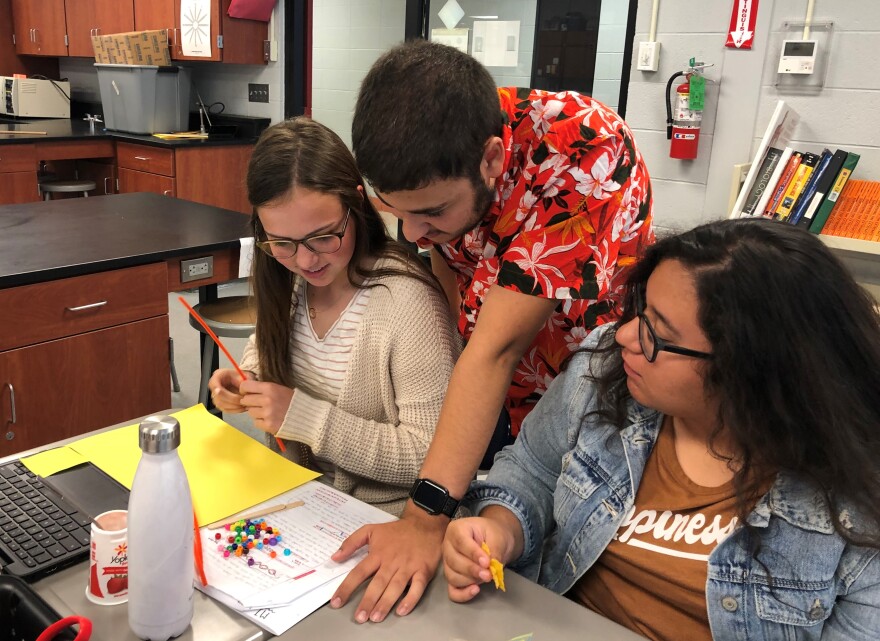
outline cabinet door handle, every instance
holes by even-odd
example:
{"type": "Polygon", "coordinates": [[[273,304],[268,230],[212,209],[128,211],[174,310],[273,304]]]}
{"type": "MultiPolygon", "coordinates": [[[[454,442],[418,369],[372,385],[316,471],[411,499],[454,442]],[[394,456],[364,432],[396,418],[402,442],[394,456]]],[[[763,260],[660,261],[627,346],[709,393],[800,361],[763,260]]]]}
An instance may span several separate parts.
{"type": "Polygon", "coordinates": [[[170,189],[163,191],[163,195],[170,196],[172,195],[172,190],[170,189]]]}
{"type": "Polygon", "coordinates": [[[100,307],[107,304],[106,300],[94,303],[75,307],[67,307],[66,310],[73,312],[86,310],[95,308],[100,307]]]}
{"type": "Polygon", "coordinates": [[[32,28],[29,30],[30,34],[30,40],[31,42],[35,42],[35,28],[32,28]]]}
{"type": "Polygon", "coordinates": [[[151,159],[150,157],[138,156],[133,157],[137,160],[145,161],[149,161],[151,159]]]}
{"type": "Polygon", "coordinates": [[[108,195],[112,194],[112,191],[109,190],[108,185],[108,180],[110,180],[110,177],[106,177],[103,179],[104,185],[105,194],[108,195]]]}
{"type": "Polygon", "coordinates": [[[8,387],[9,391],[10,398],[11,418],[10,424],[12,425],[16,424],[17,420],[16,410],[15,403],[15,394],[13,384],[9,383],[4,384],[8,387]]]}

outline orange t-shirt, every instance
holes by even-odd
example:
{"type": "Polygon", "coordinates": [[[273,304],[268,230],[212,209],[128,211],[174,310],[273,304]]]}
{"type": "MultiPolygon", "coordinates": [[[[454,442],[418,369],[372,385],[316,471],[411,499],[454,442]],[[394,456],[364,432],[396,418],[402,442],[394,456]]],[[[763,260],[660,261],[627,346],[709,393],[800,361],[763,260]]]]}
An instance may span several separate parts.
{"type": "Polygon", "coordinates": [[[676,456],[673,429],[665,423],[660,432],[637,492],[634,507],[624,520],[615,537],[591,569],[579,580],[568,594],[570,598],[650,639],[667,641],[711,640],[705,596],[708,558],[714,547],[733,531],[737,523],[735,494],[732,482],[718,487],[702,487],[685,476],[676,456]]]}

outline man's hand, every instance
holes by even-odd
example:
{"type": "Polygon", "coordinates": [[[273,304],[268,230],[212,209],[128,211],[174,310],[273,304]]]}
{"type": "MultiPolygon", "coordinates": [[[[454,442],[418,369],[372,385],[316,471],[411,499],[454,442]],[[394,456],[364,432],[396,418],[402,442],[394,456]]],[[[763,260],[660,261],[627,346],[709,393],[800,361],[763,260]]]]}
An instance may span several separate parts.
{"type": "Polygon", "coordinates": [[[331,599],[331,607],[338,608],[345,604],[356,589],[365,581],[373,577],[358,606],[355,617],[358,623],[383,621],[399,598],[406,593],[395,612],[401,617],[412,611],[421,598],[428,584],[433,578],[439,563],[444,532],[449,521],[443,516],[418,515],[414,513],[395,522],[361,527],[345,540],[340,548],[331,558],[338,563],[344,561],[365,545],[369,545],[369,553],[350,573],[331,599]]]}

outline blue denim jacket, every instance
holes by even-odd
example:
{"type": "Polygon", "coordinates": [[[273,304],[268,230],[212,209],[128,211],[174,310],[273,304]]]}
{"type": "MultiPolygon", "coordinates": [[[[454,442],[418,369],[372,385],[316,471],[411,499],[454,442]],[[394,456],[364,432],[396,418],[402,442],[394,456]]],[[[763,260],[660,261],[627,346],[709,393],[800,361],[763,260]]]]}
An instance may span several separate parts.
{"type": "MultiPolygon", "coordinates": [[[[559,594],[566,593],[606,549],[633,504],[637,488],[661,426],[662,414],[630,401],[627,425],[622,430],[594,416],[584,418],[596,405],[596,390],[585,374],[591,358],[587,353],[576,354],[566,371],[553,382],[543,398],[527,418],[517,441],[499,454],[486,480],[472,484],[464,503],[474,514],[493,503],[510,509],[520,521],[524,535],[524,552],[509,567],[559,594]]],[[[878,550],[849,544],[837,534],[819,492],[790,474],[780,473],[768,493],[760,499],[748,518],[752,531],[741,526],[715,548],[708,561],[706,604],[713,637],[716,641],[839,640],[880,640],[880,556],[878,550]],[[757,561],[751,551],[755,534],[760,544],[757,561]]],[[[859,525],[856,515],[844,514],[843,522],[859,525]]],[[[588,344],[595,345],[603,329],[592,334],[588,344]]]]}

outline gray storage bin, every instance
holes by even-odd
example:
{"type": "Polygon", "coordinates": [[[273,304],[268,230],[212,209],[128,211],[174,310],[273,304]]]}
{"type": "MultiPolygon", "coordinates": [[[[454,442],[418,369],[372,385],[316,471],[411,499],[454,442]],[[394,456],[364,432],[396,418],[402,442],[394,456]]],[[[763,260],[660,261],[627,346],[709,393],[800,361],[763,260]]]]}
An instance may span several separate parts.
{"type": "Polygon", "coordinates": [[[97,70],[106,129],[142,134],[164,133],[188,130],[191,82],[189,69],[175,66],[128,65],[94,63],[97,70]]]}

